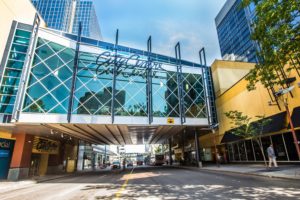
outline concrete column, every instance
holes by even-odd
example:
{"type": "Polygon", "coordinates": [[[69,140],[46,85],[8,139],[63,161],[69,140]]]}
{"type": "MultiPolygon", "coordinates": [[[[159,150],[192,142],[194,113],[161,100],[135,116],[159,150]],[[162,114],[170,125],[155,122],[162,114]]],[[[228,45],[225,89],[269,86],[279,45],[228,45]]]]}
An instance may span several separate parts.
{"type": "Polygon", "coordinates": [[[41,176],[46,175],[48,166],[48,162],[49,154],[41,154],[40,160],[39,171],[39,175],[41,176]]]}
{"type": "Polygon", "coordinates": [[[13,134],[16,139],[13,153],[10,167],[8,175],[8,180],[13,180],[13,181],[26,178],[28,178],[31,159],[33,140],[33,136],[27,134],[22,133],[18,134],[13,134]]]}
{"type": "Polygon", "coordinates": [[[78,148],[78,154],[77,167],[77,171],[83,171],[84,167],[84,159],[85,143],[83,141],[79,141],[78,148]]]}
{"type": "Polygon", "coordinates": [[[172,158],[172,138],[169,138],[169,163],[171,166],[173,161],[172,158]]]}
{"type": "Polygon", "coordinates": [[[185,161],[185,137],[186,129],[184,129],[182,135],[182,160],[185,161]]]}
{"type": "Polygon", "coordinates": [[[195,154],[196,158],[196,161],[197,167],[202,167],[201,154],[200,155],[199,142],[198,133],[195,129],[195,148],[196,156],[195,154]]]}

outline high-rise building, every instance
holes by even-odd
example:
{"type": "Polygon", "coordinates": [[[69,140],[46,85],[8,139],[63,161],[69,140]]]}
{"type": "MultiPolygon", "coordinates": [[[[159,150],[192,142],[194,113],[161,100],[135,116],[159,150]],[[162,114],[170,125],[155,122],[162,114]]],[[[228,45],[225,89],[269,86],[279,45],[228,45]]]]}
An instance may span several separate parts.
{"type": "Polygon", "coordinates": [[[77,33],[78,32],[79,22],[83,23],[82,24],[82,33],[83,35],[88,37],[92,37],[96,39],[101,39],[101,33],[100,28],[96,14],[93,2],[92,0],[77,0],[74,22],[73,23],[73,33],[77,33]]]}
{"type": "Polygon", "coordinates": [[[215,19],[219,42],[222,57],[226,60],[236,60],[252,62],[258,62],[256,54],[257,46],[255,42],[251,38],[251,24],[255,16],[255,8],[253,4],[245,8],[242,8],[241,5],[242,0],[227,0],[215,19]]]}
{"type": "Polygon", "coordinates": [[[48,27],[66,32],[77,33],[78,31],[79,22],[83,23],[82,24],[82,35],[87,37],[91,37],[97,39],[102,39],[99,23],[96,14],[93,2],[93,0],[32,0],[33,5],[34,5],[40,14],[46,22],[48,27]]]}

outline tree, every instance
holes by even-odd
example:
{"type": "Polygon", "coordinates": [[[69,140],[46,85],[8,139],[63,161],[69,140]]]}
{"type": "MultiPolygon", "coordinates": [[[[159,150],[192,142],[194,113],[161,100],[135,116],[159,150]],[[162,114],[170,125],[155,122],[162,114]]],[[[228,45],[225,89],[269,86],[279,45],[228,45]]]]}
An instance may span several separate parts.
{"type": "Polygon", "coordinates": [[[163,144],[158,144],[160,145],[156,146],[154,150],[155,154],[165,153],[165,152],[168,148],[168,146],[163,144]]]}
{"type": "Polygon", "coordinates": [[[253,122],[252,123],[252,118],[246,115],[245,115],[241,112],[234,110],[235,111],[231,111],[224,113],[226,117],[230,120],[230,124],[232,124],[233,125],[231,133],[235,135],[240,137],[244,139],[250,138],[257,143],[263,156],[264,162],[266,167],[267,167],[267,163],[266,158],[264,154],[264,151],[261,139],[263,132],[264,127],[270,123],[272,119],[268,119],[264,117],[266,116],[256,116],[257,121],[253,122]]]}
{"type": "Polygon", "coordinates": [[[266,88],[274,88],[274,86],[283,87],[288,84],[285,77],[288,72],[293,69],[300,70],[300,10],[299,12],[300,4],[300,0],[294,0],[284,1],[280,0],[242,0],[242,6],[245,7],[254,4],[256,8],[255,7],[256,16],[252,25],[252,32],[251,39],[258,43],[259,48],[257,52],[259,63],[249,73],[246,78],[248,81],[247,90],[254,90],[257,82],[260,82],[266,88]],[[289,63],[291,65],[285,65],[289,63]]]}

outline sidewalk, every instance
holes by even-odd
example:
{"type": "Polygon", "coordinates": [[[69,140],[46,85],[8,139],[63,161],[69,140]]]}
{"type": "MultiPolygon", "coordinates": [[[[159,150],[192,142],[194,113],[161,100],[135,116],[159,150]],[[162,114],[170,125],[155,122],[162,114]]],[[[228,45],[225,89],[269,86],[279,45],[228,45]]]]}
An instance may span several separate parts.
{"type": "Polygon", "coordinates": [[[17,190],[33,186],[35,184],[49,181],[59,179],[68,177],[73,176],[83,175],[86,174],[98,172],[107,172],[111,170],[109,166],[108,168],[105,169],[87,170],[71,173],[64,173],[52,174],[41,176],[37,176],[26,179],[15,181],[4,180],[0,180],[0,194],[4,192],[17,190]]]}
{"type": "Polygon", "coordinates": [[[45,182],[48,181],[62,178],[74,175],[74,173],[68,173],[63,174],[58,174],[52,175],[38,176],[27,179],[16,181],[1,180],[0,183],[0,194],[5,192],[17,190],[29,187],[37,183],[45,182]]]}
{"type": "MultiPolygon", "coordinates": [[[[194,166],[194,169],[199,170],[217,171],[222,172],[233,173],[250,175],[261,176],[276,178],[293,179],[300,180],[300,165],[281,165],[277,168],[266,169],[262,164],[224,164],[219,167],[215,165],[211,165],[205,166],[201,168],[195,168],[194,166]]],[[[188,168],[190,169],[192,167],[185,167],[183,168],[188,168]]]]}

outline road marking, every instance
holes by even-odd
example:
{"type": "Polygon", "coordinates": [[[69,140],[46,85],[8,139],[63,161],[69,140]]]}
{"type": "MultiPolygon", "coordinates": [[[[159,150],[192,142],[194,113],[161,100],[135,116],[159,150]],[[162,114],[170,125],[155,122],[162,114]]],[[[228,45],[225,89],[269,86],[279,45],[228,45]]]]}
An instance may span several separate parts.
{"type": "MultiPolygon", "coordinates": [[[[123,184],[119,190],[115,195],[116,199],[120,199],[120,197],[122,193],[125,189],[128,183],[129,179],[129,177],[128,177],[123,184]]],[[[132,174],[134,169],[133,167],[131,171],[129,174],[132,174]]]]}

